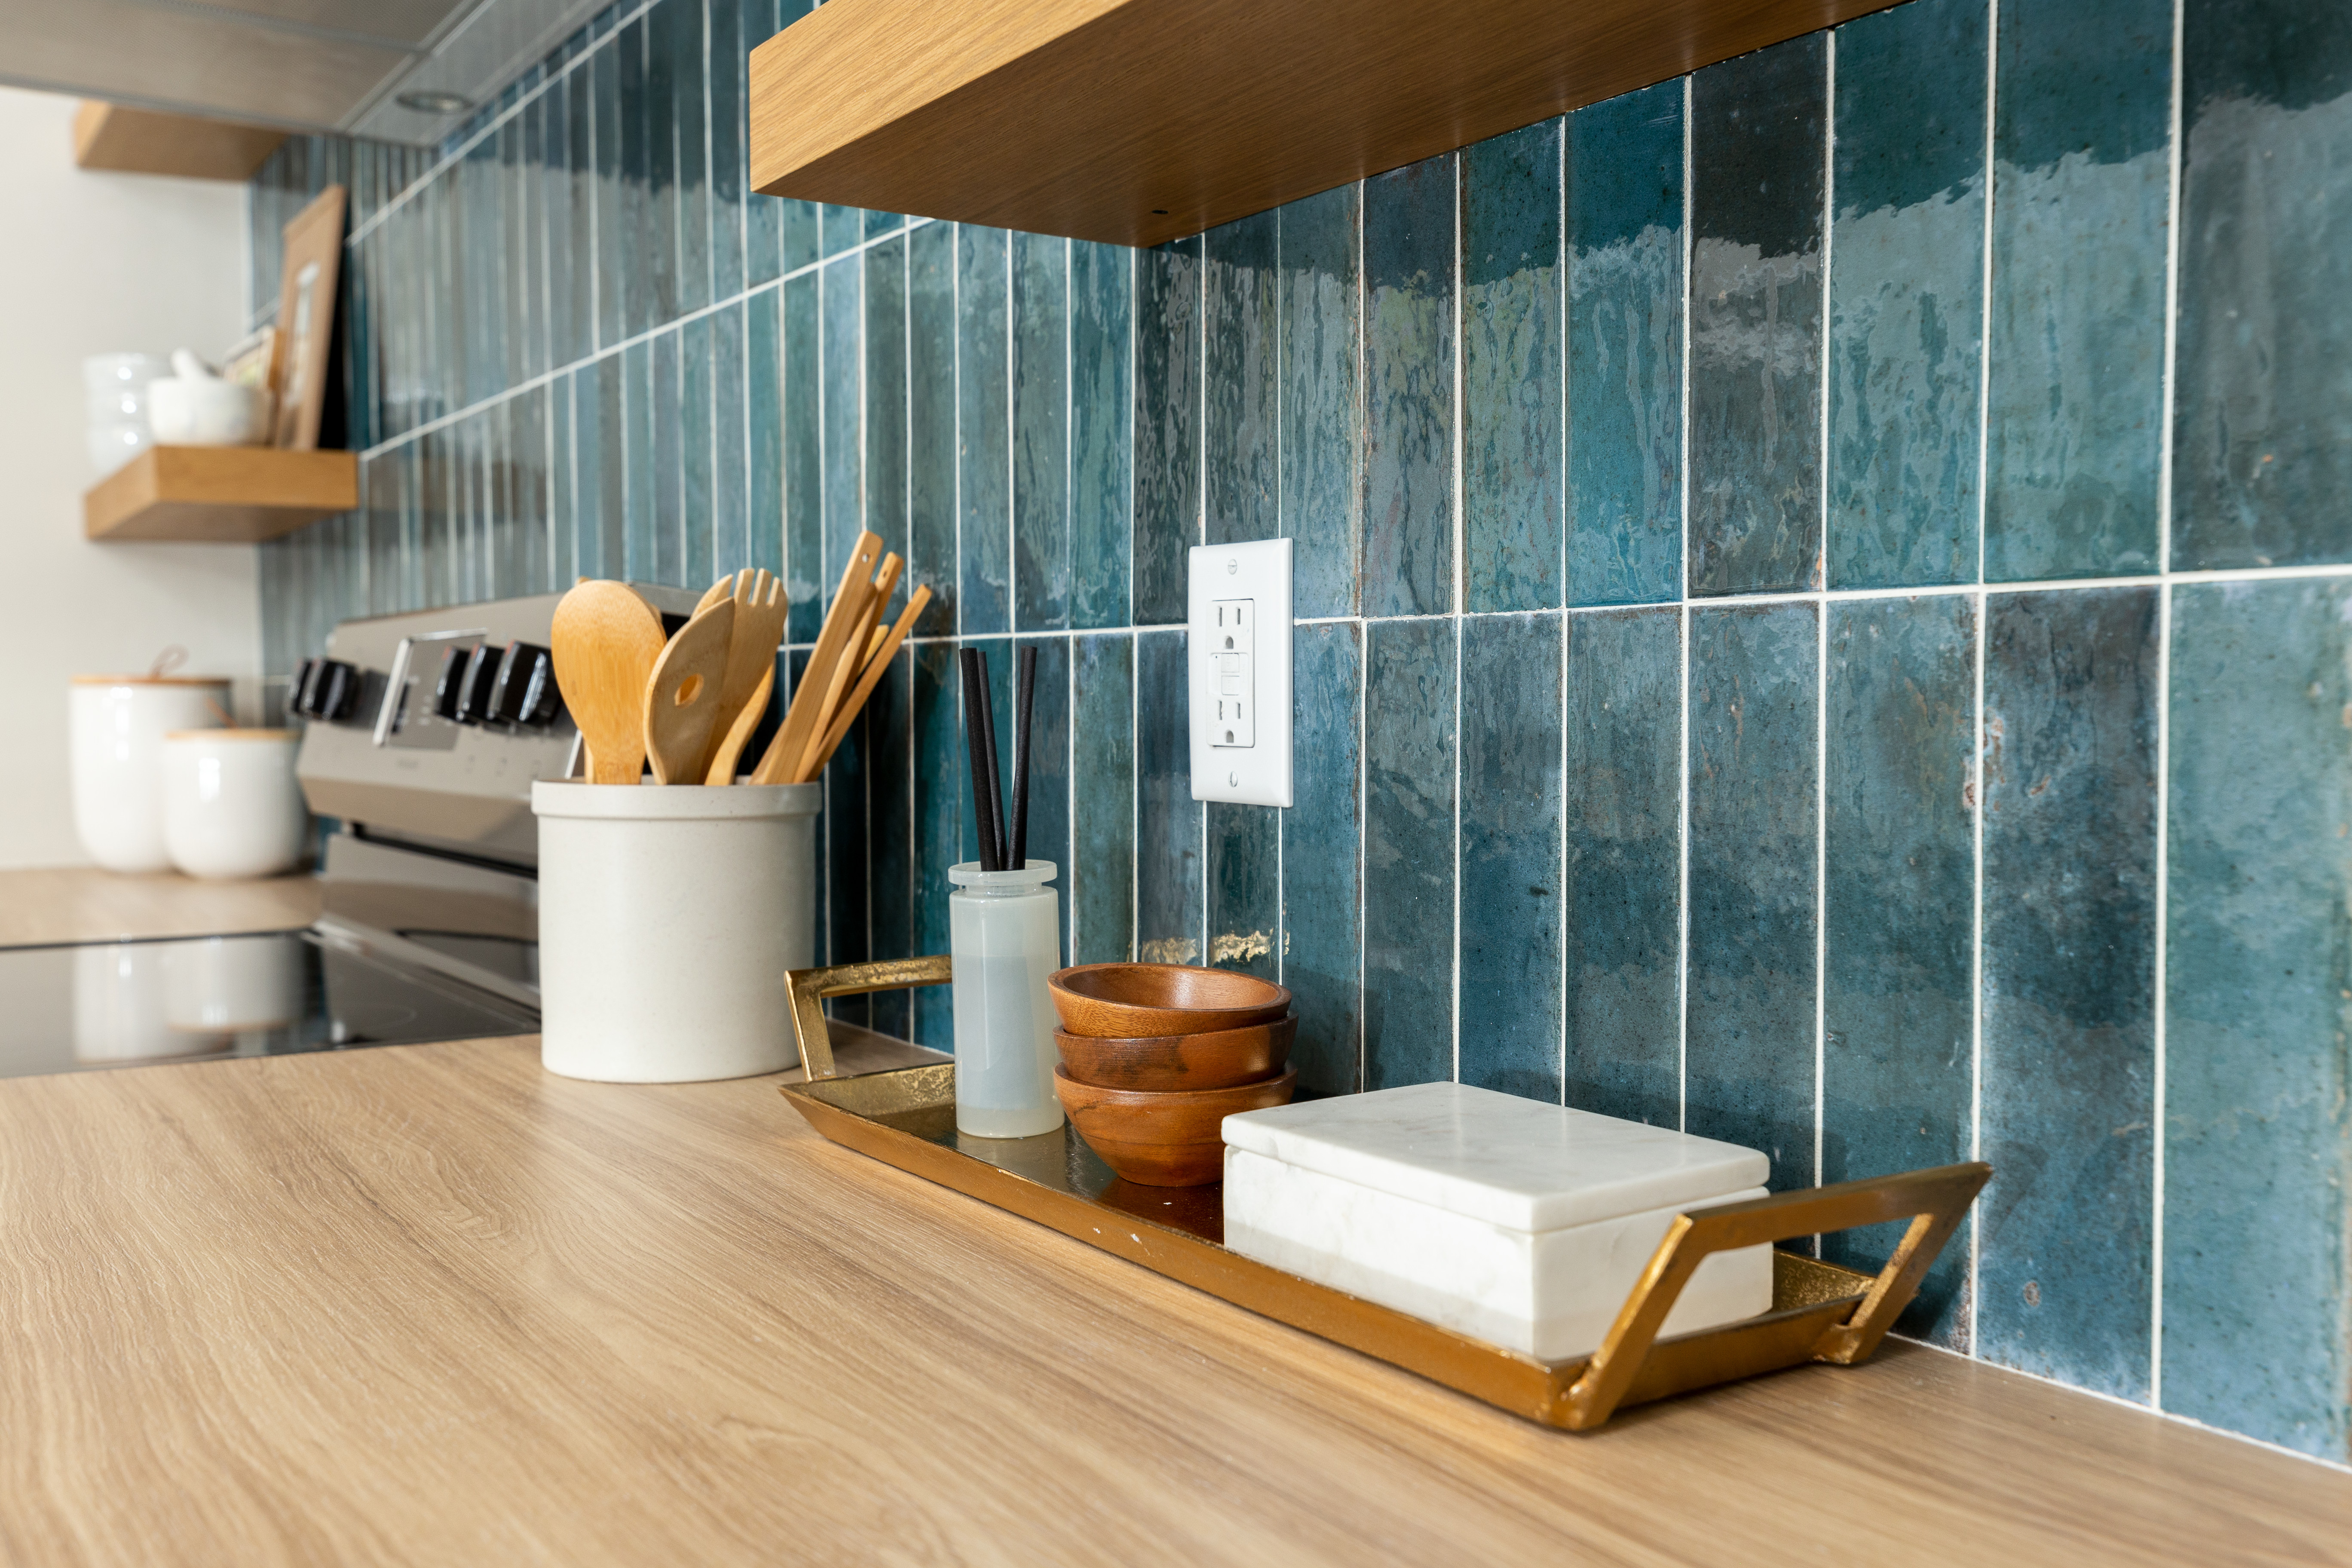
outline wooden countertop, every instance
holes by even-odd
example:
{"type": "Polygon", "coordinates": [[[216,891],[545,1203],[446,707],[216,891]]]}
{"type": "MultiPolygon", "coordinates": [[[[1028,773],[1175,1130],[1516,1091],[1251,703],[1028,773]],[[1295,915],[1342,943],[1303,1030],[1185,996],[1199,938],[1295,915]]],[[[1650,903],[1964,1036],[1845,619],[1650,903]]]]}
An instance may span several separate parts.
{"type": "Polygon", "coordinates": [[[1808,1368],[1630,1412],[1595,1435],[1553,1433],[1237,1309],[818,1139],[763,1079],[667,1087],[591,1085],[547,1076],[527,1037],[0,1081],[0,1560],[14,1564],[358,1563],[1586,1563],[2352,1562],[2352,1476],[1931,1351],[1894,1343],[1862,1369],[1808,1368]]]}
{"type": "Polygon", "coordinates": [[[299,875],[248,881],[202,881],[176,875],[125,876],[89,868],[0,871],[0,947],[129,939],[176,937],[292,930],[310,924],[320,911],[320,884],[314,877],[299,875]]]}

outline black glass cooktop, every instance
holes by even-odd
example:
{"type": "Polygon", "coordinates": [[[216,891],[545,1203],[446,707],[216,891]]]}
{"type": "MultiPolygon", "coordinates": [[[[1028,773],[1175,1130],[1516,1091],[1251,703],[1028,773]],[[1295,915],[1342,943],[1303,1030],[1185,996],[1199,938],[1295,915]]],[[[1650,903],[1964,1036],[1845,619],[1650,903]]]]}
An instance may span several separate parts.
{"type": "Polygon", "coordinates": [[[425,971],[396,967],[323,942],[307,931],[0,949],[0,1078],[173,1061],[199,1061],[536,1032],[539,1021],[528,1007],[425,971]]]}

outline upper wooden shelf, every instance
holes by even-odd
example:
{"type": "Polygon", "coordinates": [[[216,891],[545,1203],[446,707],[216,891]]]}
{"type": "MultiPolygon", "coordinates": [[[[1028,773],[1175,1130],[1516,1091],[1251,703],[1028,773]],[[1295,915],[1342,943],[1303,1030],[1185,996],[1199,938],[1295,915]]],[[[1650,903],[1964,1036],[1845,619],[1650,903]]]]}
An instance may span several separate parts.
{"type": "Polygon", "coordinates": [[[241,182],[248,179],[285,139],[285,132],[236,123],[138,110],[87,100],[78,108],[73,127],[75,163],[82,169],[170,175],[241,182]]]}
{"type": "Polygon", "coordinates": [[[1890,0],[831,0],[759,47],[750,58],[751,182],[762,193],[1135,246],[1158,245],[1871,12],[1890,0]]]}
{"type": "Polygon", "coordinates": [[[85,494],[85,532],[91,540],[223,542],[255,542],[280,536],[314,522],[357,508],[357,455],[344,451],[299,451],[263,447],[154,447],[147,449],[85,494]]]}

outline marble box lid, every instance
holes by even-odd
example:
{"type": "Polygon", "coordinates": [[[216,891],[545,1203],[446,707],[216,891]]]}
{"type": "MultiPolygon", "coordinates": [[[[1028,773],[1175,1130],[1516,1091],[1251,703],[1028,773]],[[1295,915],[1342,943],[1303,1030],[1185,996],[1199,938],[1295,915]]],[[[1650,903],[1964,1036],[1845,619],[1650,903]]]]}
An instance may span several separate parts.
{"type": "Polygon", "coordinates": [[[1770,1171],[1768,1155],[1737,1145],[1461,1084],[1432,1083],[1291,1104],[1227,1117],[1223,1138],[1232,1147],[1510,1229],[1544,1232],[1720,1196],[1763,1185],[1770,1171]]]}

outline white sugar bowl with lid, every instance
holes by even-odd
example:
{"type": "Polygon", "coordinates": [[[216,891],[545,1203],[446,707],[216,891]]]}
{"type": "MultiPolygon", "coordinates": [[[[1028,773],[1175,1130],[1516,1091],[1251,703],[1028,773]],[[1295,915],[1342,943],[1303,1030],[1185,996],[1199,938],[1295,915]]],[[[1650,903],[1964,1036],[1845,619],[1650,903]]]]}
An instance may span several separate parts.
{"type": "MultiPolygon", "coordinates": [[[[1770,1161],[1759,1151],[1465,1085],[1435,1083],[1303,1102],[1225,1119],[1224,1244],[1256,1260],[1542,1361],[1571,1360],[1597,1350],[1676,1215],[1702,1207],[1764,1196],[1770,1161]]],[[[1664,1337],[1717,1327],[1769,1310],[1773,1293],[1769,1246],[1712,1254],[1701,1262],[1662,1328],[1664,1337]]]]}

